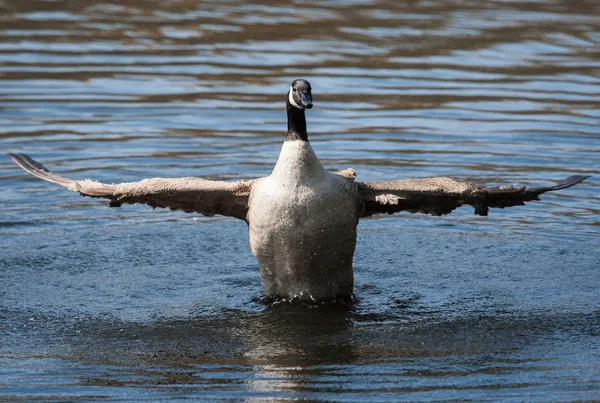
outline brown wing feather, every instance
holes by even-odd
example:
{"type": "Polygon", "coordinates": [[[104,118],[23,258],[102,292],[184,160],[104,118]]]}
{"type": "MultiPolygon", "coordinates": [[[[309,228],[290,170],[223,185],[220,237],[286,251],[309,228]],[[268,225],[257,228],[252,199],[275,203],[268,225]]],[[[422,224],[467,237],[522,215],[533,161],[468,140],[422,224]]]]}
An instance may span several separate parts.
{"type": "Polygon", "coordinates": [[[8,154],[19,167],[41,179],[56,183],[84,196],[111,199],[111,206],[119,206],[123,203],[131,204],[138,203],[146,204],[154,208],[158,207],[189,212],[195,212],[210,216],[220,214],[246,220],[248,198],[253,181],[232,182],[214,181],[194,177],[180,178],[160,178],[146,179],[138,182],[115,184],[106,184],[90,180],[77,181],[53,174],[41,164],[24,154],[8,154]]]}
{"type": "Polygon", "coordinates": [[[363,217],[378,213],[386,213],[390,214],[401,211],[407,211],[413,213],[419,212],[438,216],[448,214],[458,207],[465,204],[473,206],[477,215],[487,216],[490,207],[501,208],[522,205],[527,201],[539,200],[538,196],[543,193],[568,188],[590,177],[577,175],[568,178],[554,186],[533,188],[508,186],[488,187],[470,182],[460,182],[444,177],[419,179],[400,180],[389,182],[357,182],[358,189],[365,203],[365,210],[363,217]]]}

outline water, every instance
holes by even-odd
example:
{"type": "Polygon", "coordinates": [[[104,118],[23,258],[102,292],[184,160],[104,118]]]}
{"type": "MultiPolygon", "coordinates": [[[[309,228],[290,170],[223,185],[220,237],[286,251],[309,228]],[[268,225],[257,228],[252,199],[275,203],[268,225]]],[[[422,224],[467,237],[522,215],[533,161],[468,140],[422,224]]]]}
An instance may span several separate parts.
{"type": "Polygon", "coordinates": [[[600,399],[600,209],[600,6],[595,2],[549,1],[429,2],[361,1],[282,4],[278,3],[151,1],[108,2],[3,0],[0,6],[0,151],[29,153],[63,175],[113,182],[156,176],[197,176],[230,180],[267,176],[276,160],[285,130],[284,94],[293,78],[304,77],[312,82],[315,107],[308,114],[310,138],[318,154],[330,170],[354,167],[363,181],[442,175],[492,184],[548,185],[571,174],[593,175],[588,181],[519,208],[492,211],[489,217],[477,217],[465,207],[444,218],[403,214],[362,220],[355,260],[356,300],[354,304],[293,305],[261,303],[258,264],[249,251],[246,225],[233,219],[202,217],[132,205],[110,210],[103,201],[85,199],[24,174],[5,157],[0,158],[0,400],[87,400],[126,401],[197,399],[235,401],[576,401],[600,399]]]}

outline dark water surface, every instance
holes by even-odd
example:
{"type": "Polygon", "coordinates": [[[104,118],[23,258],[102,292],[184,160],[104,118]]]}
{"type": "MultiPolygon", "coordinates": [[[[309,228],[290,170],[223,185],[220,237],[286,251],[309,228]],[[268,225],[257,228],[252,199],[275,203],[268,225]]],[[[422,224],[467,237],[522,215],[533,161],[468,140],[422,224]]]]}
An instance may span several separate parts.
{"type": "Polygon", "coordinates": [[[109,210],[106,202],[83,198],[26,175],[0,155],[0,400],[93,400],[128,401],[201,399],[235,401],[576,401],[600,399],[600,5],[597,1],[338,1],[248,4],[244,2],[140,1],[119,2],[0,0],[0,151],[30,153],[60,174],[109,182],[132,181],[155,176],[196,176],[234,180],[269,175],[285,133],[284,94],[293,78],[306,77],[313,85],[315,108],[307,113],[313,147],[331,170],[354,167],[363,181],[442,175],[494,184],[548,185],[571,174],[593,175],[587,182],[516,209],[492,211],[490,217],[475,217],[469,207],[442,218],[404,214],[362,220],[355,260],[357,303],[311,306],[261,303],[258,264],[249,251],[246,225],[233,219],[204,217],[132,206],[109,210]]]}

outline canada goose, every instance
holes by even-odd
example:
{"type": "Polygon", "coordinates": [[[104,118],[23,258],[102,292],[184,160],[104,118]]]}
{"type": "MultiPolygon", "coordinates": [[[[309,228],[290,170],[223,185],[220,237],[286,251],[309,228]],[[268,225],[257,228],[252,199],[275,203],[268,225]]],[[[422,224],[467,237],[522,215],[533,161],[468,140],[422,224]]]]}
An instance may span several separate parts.
{"type": "Polygon", "coordinates": [[[356,230],[359,219],[378,213],[419,212],[438,216],[446,214],[465,204],[473,206],[476,214],[486,216],[490,207],[502,208],[519,205],[531,200],[537,200],[541,193],[568,188],[584,180],[589,176],[571,176],[554,186],[533,188],[508,186],[488,187],[468,182],[459,182],[446,177],[400,180],[388,182],[355,182],[356,173],[351,168],[335,174],[326,171],[313,151],[307,136],[305,110],[312,108],[312,96],[310,83],[302,79],[293,81],[286,98],[288,129],[277,163],[269,176],[248,181],[230,182],[208,180],[195,177],[146,179],[135,183],[105,184],[90,180],[76,181],[53,174],[40,164],[24,154],[8,154],[16,164],[34,176],[63,186],[84,196],[110,199],[110,206],[119,206],[123,203],[144,203],[151,206],[200,213],[208,216],[219,214],[244,220],[248,224],[251,250],[259,261],[264,296],[290,299],[319,300],[351,296],[353,291],[353,276],[352,261],[356,243],[356,230]]]}

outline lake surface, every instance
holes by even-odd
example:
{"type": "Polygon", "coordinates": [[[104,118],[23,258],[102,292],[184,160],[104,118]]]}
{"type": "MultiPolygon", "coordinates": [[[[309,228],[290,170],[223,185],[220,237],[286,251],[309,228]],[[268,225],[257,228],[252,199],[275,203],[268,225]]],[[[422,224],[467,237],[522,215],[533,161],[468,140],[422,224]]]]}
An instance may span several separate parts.
{"type": "Polygon", "coordinates": [[[590,180],[522,207],[491,211],[489,217],[475,217],[472,208],[462,208],[445,217],[404,214],[361,220],[355,260],[356,298],[355,304],[267,304],[262,301],[258,264],[250,252],[246,225],[234,219],[198,216],[134,206],[110,209],[105,201],[83,198],[25,174],[5,156],[0,157],[0,401],[136,401],[197,399],[229,401],[578,401],[600,400],[600,3],[593,1],[338,1],[248,4],[244,2],[140,1],[115,2],[2,0],[0,4],[0,151],[29,153],[60,175],[117,182],[160,176],[200,176],[212,179],[236,180],[268,175],[277,158],[286,128],[284,101],[291,80],[302,77],[312,82],[315,107],[307,114],[310,138],[317,153],[331,171],[353,166],[363,182],[441,175],[488,184],[548,185],[573,174],[593,175],[590,180]]]}

